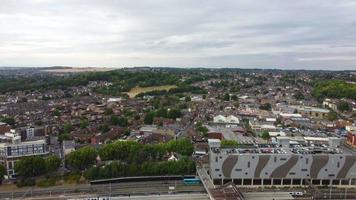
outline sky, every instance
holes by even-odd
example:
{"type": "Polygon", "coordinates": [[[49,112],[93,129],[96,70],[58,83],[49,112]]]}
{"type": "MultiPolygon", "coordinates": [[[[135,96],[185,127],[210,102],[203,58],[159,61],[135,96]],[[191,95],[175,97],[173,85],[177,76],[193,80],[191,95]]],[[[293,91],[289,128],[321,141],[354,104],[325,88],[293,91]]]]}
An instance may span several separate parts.
{"type": "Polygon", "coordinates": [[[341,70],[356,70],[356,0],[350,0],[156,0],[30,0],[0,0],[0,66],[21,66],[42,67],[46,66],[103,67],[161,66],[168,67],[228,67],[251,68],[308,69],[341,70]]]}

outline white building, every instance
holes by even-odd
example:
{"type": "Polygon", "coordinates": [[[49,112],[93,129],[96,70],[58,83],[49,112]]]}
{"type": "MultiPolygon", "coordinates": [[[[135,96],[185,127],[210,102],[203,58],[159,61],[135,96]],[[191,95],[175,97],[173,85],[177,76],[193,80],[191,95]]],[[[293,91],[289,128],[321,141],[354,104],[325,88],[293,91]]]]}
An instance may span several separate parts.
{"type": "Polygon", "coordinates": [[[230,115],[226,117],[222,115],[218,115],[214,117],[213,120],[214,123],[219,123],[234,124],[239,124],[239,118],[236,117],[232,115],[230,115]]]}
{"type": "Polygon", "coordinates": [[[5,133],[5,135],[0,138],[1,141],[0,146],[0,163],[6,167],[9,178],[13,178],[16,173],[14,170],[15,163],[21,158],[27,156],[32,156],[45,155],[49,153],[49,150],[45,139],[21,142],[21,137],[13,131],[9,133],[5,133]]]}

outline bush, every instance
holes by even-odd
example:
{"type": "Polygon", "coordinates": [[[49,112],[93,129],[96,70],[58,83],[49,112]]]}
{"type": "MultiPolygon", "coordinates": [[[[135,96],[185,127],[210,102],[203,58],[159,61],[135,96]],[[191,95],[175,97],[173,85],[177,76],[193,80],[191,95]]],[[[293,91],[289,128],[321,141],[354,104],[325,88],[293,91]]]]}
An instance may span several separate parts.
{"type": "Polygon", "coordinates": [[[50,177],[52,178],[43,179],[38,181],[37,184],[38,187],[48,187],[55,186],[56,182],[55,178],[54,178],[50,177]]]}
{"type": "Polygon", "coordinates": [[[80,173],[76,173],[72,172],[73,173],[66,174],[64,177],[65,182],[72,184],[74,183],[78,183],[80,181],[81,175],[80,173]]]}
{"type": "Polygon", "coordinates": [[[34,186],[35,184],[35,180],[33,179],[20,179],[17,183],[16,181],[16,186],[19,187],[34,186]]]}

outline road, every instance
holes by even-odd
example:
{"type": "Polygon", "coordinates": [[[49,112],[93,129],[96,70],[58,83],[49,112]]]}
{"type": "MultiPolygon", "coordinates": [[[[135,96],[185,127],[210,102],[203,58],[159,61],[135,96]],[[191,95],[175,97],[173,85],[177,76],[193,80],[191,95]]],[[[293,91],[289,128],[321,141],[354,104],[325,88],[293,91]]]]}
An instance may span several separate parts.
{"type": "Polygon", "coordinates": [[[244,196],[246,200],[288,200],[295,199],[287,192],[252,192],[250,193],[244,193],[244,196]]]}
{"type": "Polygon", "coordinates": [[[151,199],[160,200],[209,200],[209,197],[206,195],[208,194],[177,194],[173,195],[157,195],[139,196],[132,196],[128,198],[129,197],[117,197],[111,199],[113,200],[153,200],[151,199]]]}
{"type": "MultiPolygon", "coordinates": [[[[155,195],[146,195],[144,196],[140,195],[134,196],[128,196],[112,197],[111,200],[153,200],[151,199],[160,200],[209,200],[209,198],[207,194],[201,193],[194,193],[192,194],[175,194],[155,195]]],[[[74,196],[58,197],[39,197],[27,198],[27,200],[52,200],[56,199],[75,200],[81,200],[89,198],[97,198],[97,196],[79,195],[72,195],[74,196]]]]}
{"type": "Polygon", "coordinates": [[[83,184],[81,185],[58,186],[49,188],[33,188],[17,189],[13,191],[0,191],[0,199],[9,198],[22,198],[37,197],[66,196],[76,194],[93,194],[99,196],[111,196],[134,195],[166,194],[171,193],[205,193],[205,188],[201,185],[188,186],[183,184],[182,181],[151,181],[147,182],[141,182],[119,183],[96,185],[83,184]],[[175,188],[173,191],[168,188],[173,185],[175,188]]]}

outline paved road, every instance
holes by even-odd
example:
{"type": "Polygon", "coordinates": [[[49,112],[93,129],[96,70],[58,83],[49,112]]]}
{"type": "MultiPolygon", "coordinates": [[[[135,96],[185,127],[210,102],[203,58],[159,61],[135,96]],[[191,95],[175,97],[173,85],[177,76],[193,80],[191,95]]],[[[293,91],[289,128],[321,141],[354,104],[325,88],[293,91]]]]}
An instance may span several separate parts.
{"type": "Polygon", "coordinates": [[[202,185],[188,186],[183,184],[182,181],[152,181],[148,182],[142,182],[122,183],[118,183],[98,185],[90,185],[86,184],[73,186],[61,186],[49,188],[35,188],[17,189],[13,191],[0,191],[0,199],[9,198],[27,198],[31,197],[52,196],[66,196],[76,194],[94,194],[98,196],[110,196],[130,195],[138,195],[161,194],[166,194],[170,192],[183,193],[205,193],[205,189],[202,185]],[[175,188],[173,191],[168,188],[173,185],[175,188]]]}
{"type": "MultiPolygon", "coordinates": [[[[153,200],[151,199],[160,200],[209,200],[209,197],[204,193],[192,193],[188,194],[175,194],[155,195],[147,195],[143,196],[143,195],[132,196],[128,196],[112,197],[111,200],[153,200]]],[[[51,200],[58,199],[65,200],[81,200],[89,198],[97,198],[97,196],[83,195],[74,195],[70,196],[61,196],[43,197],[39,197],[25,198],[28,200],[51,200]]]]}
{"type": "Polygon", "coordinates": [[[113,200],[153,200],[151,199],[160,200],[209,200],[209,197],[206,195],[208,194],[177,194],[173,195],[157,195],[139,196],[132,196],[128,198],[129,197],[117,197],[111,199],[113,200]]]}
{"type": "Polygon", "coordinates": [[[252,192],[250,193],[244,193],[244,196],[246,200],[288,200],[295,199],[287,192],[252,192]]]}

